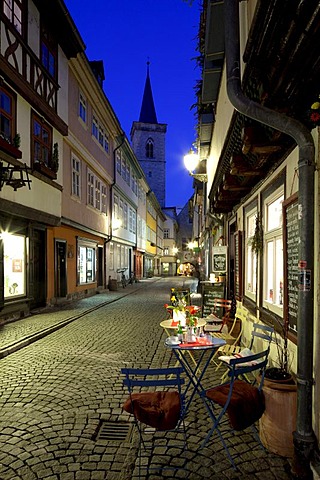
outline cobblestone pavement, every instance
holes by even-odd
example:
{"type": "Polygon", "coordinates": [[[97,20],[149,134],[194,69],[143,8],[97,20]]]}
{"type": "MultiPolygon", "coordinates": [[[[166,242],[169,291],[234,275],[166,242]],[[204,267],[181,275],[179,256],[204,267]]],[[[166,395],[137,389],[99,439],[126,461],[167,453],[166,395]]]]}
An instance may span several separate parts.
{"type": "MultiPolygon", "coordinates": [[[[175,363],[164,343],[165,333],[158,325],[165,316],[164,303],[169,302],[169,288],[187,280],[179,278],[147,280],[117,292],[109,292],[76,302],[62,308],[44,311],[23,320],[4,325],[0,329],[0,410],[0,480],[137,480],[136,456],[137,452],[137,438],[135,432],[119,442],[115,436],[120,424],[131,422],[130,416],[122,412],[121,406],[127,395],[119,372],[121,367],[160,367],[175,363]],[[96,435],[102,421],[113,426],[111,439],[96,435]]],[[[274,479],[290,479],[290,466],[287,460],[264,451],[258,447],[251,434],[243,433],[229,438],[233,450],[241,453],[237,472],[232,468],[217,437],[204,450],[199,447],[208,429],[208,418],[200,400],[194,400],[187,419],[188,447],[183,453],[177,448],[164,447],[153,452],[153,456],[160,456],[167,465],[182,465],[182,469],[150,475],[150,479],[172,478],[205,479],[274,479]]],[[[214,374],[209,369],[207,377],[213,380],[214,374]]]]}

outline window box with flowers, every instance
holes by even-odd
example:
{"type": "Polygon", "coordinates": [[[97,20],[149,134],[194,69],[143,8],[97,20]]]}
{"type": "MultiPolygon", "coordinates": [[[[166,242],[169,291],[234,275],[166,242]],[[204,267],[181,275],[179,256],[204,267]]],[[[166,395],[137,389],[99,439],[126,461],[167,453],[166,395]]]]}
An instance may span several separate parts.
{"type": "Polygon", "coordinates": [[[0,150],[3,150],[4,152],[17,159],[21,159],[22,157],[22,153],[19,149],[20,145],[20,141],[19,143],[17,139],[15,142],[16,137],[19,138],[18,135],[15,137],[13,143],[12,143],[8,140],[2,135],[0,135],[0,150]]]}

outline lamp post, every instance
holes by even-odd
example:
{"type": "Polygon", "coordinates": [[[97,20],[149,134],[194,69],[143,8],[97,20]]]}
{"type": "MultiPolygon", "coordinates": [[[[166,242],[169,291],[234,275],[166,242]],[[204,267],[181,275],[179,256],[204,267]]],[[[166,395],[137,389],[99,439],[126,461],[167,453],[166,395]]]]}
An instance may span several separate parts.
{"type": "MultiPolygon", "coordinates": [[[[198,194],[200,190],[206,191],[205,185],[208,180],[206,169],[206,160],[201,161],[197,152],[191,148],[188,154],[184,155],[184,164],[188,171],[191,176],[196,180],[204,184],[201,189],[199,185],[195,184],[194,187],[196,191],[195,200],[194,211],[197,215],[197,225],[194,224],[194,229],[197,228],[196,235],[196,241],[193,242],[193,246],[189,249],[192,249],[194,258],[197,257],[196,261],[198,265],[202,264],[202,255],[200,251],[200,234],[202,223],[201,219],[203,210],[202,211],[202,206],[198,199],[198,194]]],[[[200,202],[205,202],[204,198],[203,194],[199,196],[200,202]]]]}

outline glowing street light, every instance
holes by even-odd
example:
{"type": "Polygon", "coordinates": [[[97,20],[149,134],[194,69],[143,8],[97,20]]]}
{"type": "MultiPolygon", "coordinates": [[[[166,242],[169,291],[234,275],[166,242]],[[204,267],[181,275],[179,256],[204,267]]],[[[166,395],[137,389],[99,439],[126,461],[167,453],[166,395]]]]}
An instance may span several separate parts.
{"type": "Polygon", "coordinates": [[[197,180],[198,180],[204,183],[207,182],[207,174],[205,173],[193,173],[199,164],[199,155],[191,149],[190,149],[189,153],[184,156],[184,164],[188,171],[191,176],[197,180]]]}

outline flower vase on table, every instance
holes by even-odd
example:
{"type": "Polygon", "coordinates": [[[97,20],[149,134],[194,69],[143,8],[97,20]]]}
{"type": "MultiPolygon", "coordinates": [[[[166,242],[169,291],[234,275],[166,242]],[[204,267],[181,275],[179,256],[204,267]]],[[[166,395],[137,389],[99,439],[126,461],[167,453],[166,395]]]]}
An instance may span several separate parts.
{"type": "Polygon", "coordinates": [[[196,338],[194,331],[194,327],[189,327],[191,326],[187,327],[187,331],[186,338],[187,342],[190,343],[195,342],[196,338]]]}
{"type": "Polygon", "coordinates": [[[173,320],[174,322],[178,322],[179,325],[181,325],[181,327],[185,327],[186,323],[186,313],[185,311],[177,310],[173,310],[173,320]]]}

